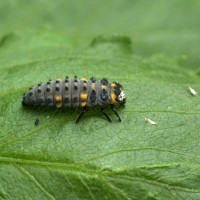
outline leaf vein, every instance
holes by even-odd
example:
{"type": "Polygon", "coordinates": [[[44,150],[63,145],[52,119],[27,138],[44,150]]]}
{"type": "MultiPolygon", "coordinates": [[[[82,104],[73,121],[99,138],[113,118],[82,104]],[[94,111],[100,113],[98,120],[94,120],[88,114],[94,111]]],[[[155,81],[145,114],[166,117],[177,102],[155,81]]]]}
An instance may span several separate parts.
{"type": "Polygon", "coordinates": [[[177,152],[170,150],[165,149],[161,149],[149,147],[150,148],[143,148],[127,149],[123,149],[115,151],[109,152],[105,154],[100,155],[89,159],[79,163],[75,163],[78,165],[81,165],[89,162],[90,161],[94,160],[107,156],[112,155],[118,153],[130,151],[138,151],[153,150],[157,151],[166,152],[179,155],[185,156],[193,158],[199,159],[199,157],[190,155],[183,153],[177,152]]]}
{"type": "Polygon", "coordinates": [[[101,180],[108,186],[115,191],[119,192],[117,193],[124,197],[128,200],[131,200],[124,192],[117,187],[115,186],[107,180],[105,178],[101,177],[101,180]]]}
{"type": "Polygon", "coordinates": [[[79,173],[78,176],[78,177],[83,185],[86,187],[90,194],[91,197],[93,197],[91,198],[95,200],[95,198],[92,193],[90,189],[86,183],[85,180],[84,182],[80,175],[79,173]]]}
{"type": "Polygon", "coordinates": [[[54,200],[56,200],[55,197],[54,197],[47,191],[46,190],[34,177],[35,176],[33,176],[26,170],[22,167],[17,164],[14,164],[14,166],[18,169],[32,181],[43,193],[51,199],[54,200]]]}
{"type": "Polygon", "coordinates": [[[163,183],[156,181],[140,178],[135,177],[131,177],[123,175],[116,175],[116,177],[111,176],[113,175],[107,177],[112,179],[114,178],[115,180],[117,176],[119,179],[123,179],[133,181],[137,181],[146,183],[151,184],[158,186],[163,187],[169,190],[178,190],[186,192],[195,193],[200,193],[200,190],[196,190],[188,188],[185,188],[177,186],[170,186],[169,184],[163,183]]]}

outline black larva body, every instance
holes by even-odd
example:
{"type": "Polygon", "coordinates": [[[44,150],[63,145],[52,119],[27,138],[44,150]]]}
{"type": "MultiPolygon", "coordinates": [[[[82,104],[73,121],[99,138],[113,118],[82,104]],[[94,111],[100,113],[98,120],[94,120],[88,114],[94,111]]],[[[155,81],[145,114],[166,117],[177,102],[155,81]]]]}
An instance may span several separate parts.
{"type": "Polygon", "coordinates": [[[125,104],[126,100],[125,95],[123,90],[122,92],[122,86],[115,80],[112,85],[106,80],[108,79],[103,79],[98,81],[93,77],[87,81],[85,77],[80,80],[75,76],[74,80],[67,77],[63,80],[58,79],[54,81],[49,80],[47,83],[42,83],[35,86],[31,88],[24,94],[22,104],[24,106],[55,106],[58,108],[63,106],[68,107],[72,106],[75,108],[79,107],[83,107],[83,112],[79,116],[76,121],[77,123],[86,111],[86,107],[100,106],[102,113],[106,116],[109,121],[112,121],[108,115],[104,112],[104,106],[110,104],[112,109],[118,117],[121,122],[121,120],[119,116],[114,108],[114,104],[118,103],[125,104]]]}

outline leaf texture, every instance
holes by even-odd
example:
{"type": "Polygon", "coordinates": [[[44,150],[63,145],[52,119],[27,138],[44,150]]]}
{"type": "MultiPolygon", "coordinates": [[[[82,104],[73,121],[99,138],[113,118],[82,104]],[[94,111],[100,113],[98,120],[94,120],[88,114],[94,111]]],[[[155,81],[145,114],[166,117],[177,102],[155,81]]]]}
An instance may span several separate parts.
{"type": "MultiPolygon", "coordinates": [[[[66,15],[62,9],[58,11],[64,5],[64,1],[59,1],[51,4],[45,0],[41,5],[36,5],[35,1],[19,1],[24,4],[15,5],[15,1],[1,2],[1,15],[7,20],[3,25],[4,30],[0,40],[0,78],[1,82],[0,95],[0,199],[95,199],[125,199],[129,200],[148,199],[156,200],[161,199],[200,199],[200,189],[199,178],[200,170],[199,153],[200,112],[199,95],[194,96],[188,91],[191,86],[199,94],[199,78],[198,74],[180,64],[182,57],[168,56],[160,53],[144,58],[138,55],[141,49],[146,49],[141,45],[138,49],[138,43],[128,34],[108,34],[118,29],[113,25],[111,26],[101,14],[102,10],[110,11],[111,19],[116,20],[117,15],[108,3],[93,2],[85,11],[81,9],[82,4],[70,3],[68,9],[67,14],[71,16],[74,11],[81,10],[66,27],[61,26],[63,21],[57,17],[66,15]],[[76,75],[80,78],[85,75],[88,79],[94,75],[97,79],[106,78],[111,82],[117,80],[123,85],[127,98],[127,102],[125,108],[118,106],[117,110],[122,119],[121,124],[109,107],[105,109],[114,121],[111,123],[107,121],[98,108],[89,109],[79,123],[75,125],[75,120],[81,111],[80,109],[30,108],[21,107],[22,94],[30,87],[42,82],[59,78],[63,79],[66,75],[72,78],[76,75]],[[92,21],[89,14],[84,19],[84,24],[78,21],[83,13],[98,5],[99,9],[93,11],[94,17],[92,21]],[[5,7],[10,12],[16,7],[15,13],[21,21],[14,25],[9,15],[5,16],[5,7]],[[52,16],[59,23],[49,31],[48,27],[38,27],[40,18],[43,26],[49,19],[53,24],[52,16]],[[105,36],[102,27],[95,23],[100,15],[101,24],[108,28],[105,36]],[[152,125],[145,121],[147,117],[158,124],[152,125]],[[86,27],[87,19],[89,24],[96,24],[90,30],[86,27]],[[34,125],[37,117],[40,121],[39,126],[34,125]],[[35,22],[31,17],[40,14],[35,22]],[[74,37],[82,31],[83,37],[74,37]],[[18,5],[24,5],[20,9],[18,5]],[[30,23],[31,28],[26,23],[30,23]]],[[[119,19],[120,31],[124,25],[126,33],[128,29],[119,19]]],[[[115,7],[123,4],[118,0],[115,7]]],[[[122,6],[120,12],[122,17],[124,12],[122,6]]],[[[147,21],[142,26],[148,27],[147,21]]],[[[126,9],[131,3],[127,1],[126,9]]],[[[194,59],[190,64],[199,61],[194,59]]],[[[160,18],[160,27],[163,22],[160,18]]],[[[180,49],[176,51],[181,55],[180,49]]],[[[135,3],[138,7],[141,3],[135,3]]],[[[153,43],[152,36],[150,40],[153,43]]]]}

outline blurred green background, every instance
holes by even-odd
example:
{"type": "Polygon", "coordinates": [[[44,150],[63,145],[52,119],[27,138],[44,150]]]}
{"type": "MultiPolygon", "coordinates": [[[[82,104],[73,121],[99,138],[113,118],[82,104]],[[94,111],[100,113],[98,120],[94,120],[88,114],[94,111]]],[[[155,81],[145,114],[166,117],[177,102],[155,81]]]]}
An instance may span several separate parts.
{"type": "MultiPolygon", "coordinates": [[[[200,2],[197,0],[162,0],[164,1],[154,0],[151,1],[145,0],[138,1],[134,0],[116,0],[112,1],[106,0],[87,0],[83,1],[79,0],[59,0],[55,1],[51,0],[1,0],[0,3],[0,36],[2,37],[6,34],[11,33],[16,30],[22,31],[26,29],[45,28],[70,36],[79,41],[78,44],[83,45],[87,44],[95,37],[99,35],[111,35],[116,34],[129,36],[133,42],[133,46],[134,54],[140,56],[149,56],[159,52],[170,56],[181,57],[183,60],[181,64],[194,70],[198,70],[200,58],[199,54],[200,50],[200,2]]],[[[4,42],[2,38],[0,45],[4,42]]]]}

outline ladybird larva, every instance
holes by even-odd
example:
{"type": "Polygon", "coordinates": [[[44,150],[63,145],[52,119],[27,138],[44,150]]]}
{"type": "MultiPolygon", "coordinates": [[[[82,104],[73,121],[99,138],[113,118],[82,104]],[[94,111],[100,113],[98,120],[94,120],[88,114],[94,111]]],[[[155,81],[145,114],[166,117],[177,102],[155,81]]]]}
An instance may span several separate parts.
{"type": "Polygon", "coordinates": [[[69,79],[67,76],[64,80],[58,79],[55,81],[50,80],[46,83],[41,83],[31,88],[24,94],[22,102],[22,106],[55,106],[58,108],[63,106],[68,107],[72,106],[75,108],[79,107],[83,107],[82,113],[77,117],[76,122],[77,123],[85,113],[87,107],[99,106],[101,107],[101,111],[110,122],[112,122],[111,118],[107,115],[104,109],[105,105],[110,105],[111,108],[121,122],[121,119],[114,107],[115,104],[120,104],[124,105],[126,102],[126,97],[121,85],[115,80],[111,85],[106,78],[97,81],[93,76],[89,81],[84,77],[79,80],[75,75],[74,79],[69,79]]]}

